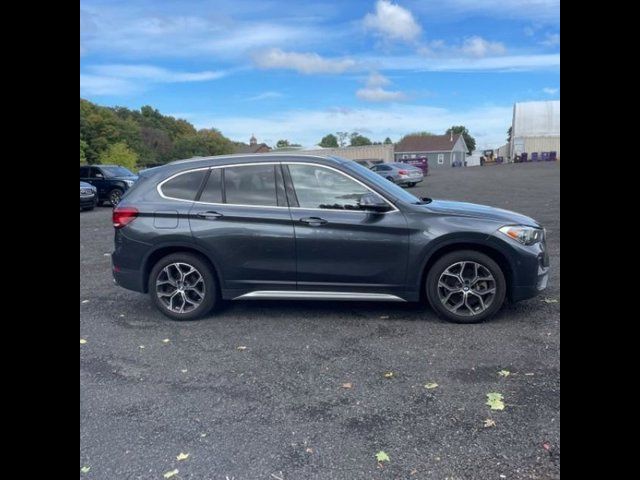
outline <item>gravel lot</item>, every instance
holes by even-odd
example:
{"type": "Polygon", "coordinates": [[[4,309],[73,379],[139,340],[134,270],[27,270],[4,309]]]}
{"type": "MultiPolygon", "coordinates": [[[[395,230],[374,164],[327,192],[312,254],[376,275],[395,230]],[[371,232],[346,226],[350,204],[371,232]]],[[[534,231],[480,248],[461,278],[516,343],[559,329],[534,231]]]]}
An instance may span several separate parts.
{"type": "Polygon", "coordinates": [[[162,479],[164,473],[178,469],[174,479],[268,480],[331,479],[559,479],[559,363],[560,281],[559,164],[544,163],[477,167],[434,172],[414,193],[418,195],[477,202],[518,211],[538,219],[546,226],[552,270],[549,287],[541,297],[506,307],[496,319],[480,325],[457,325],[441,322],[429,308],[416,304],[285,302],[239,302],[227,304],[218,315],[198,322],[176,323],[156,312],[147,297],[113,285],[109,255],[112,250],[111,208],[80,213],[80,335],[87,342],[80,347],[80,465],[91,468],[81,479],[162,479]],[[503,393],[506,409],[492,412],[485,403],[488,392],[503,393]],[[382,449],[391,459],[380,467],[374,456],[382,449]],[[495,426],[484,427],[485,419],[495,420],[495,426]],[[190,454],[186,460],[175,459],[181,452],[190,454]],[[428,382],[437,382],[438,388],[425,389],[428,382]],[[499,376],[499,370],[509,370],[510,376],[499,376]]]}

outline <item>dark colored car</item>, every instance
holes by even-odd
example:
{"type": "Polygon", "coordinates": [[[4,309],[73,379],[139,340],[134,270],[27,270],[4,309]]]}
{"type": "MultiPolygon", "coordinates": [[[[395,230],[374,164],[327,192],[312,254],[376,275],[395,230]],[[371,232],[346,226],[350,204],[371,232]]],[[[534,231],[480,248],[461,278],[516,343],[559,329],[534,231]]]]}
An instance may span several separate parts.
{"type": "Polygon", "coordinates": [[[80,181],[80,210],[92,210],[96,206],[97,200],[97,191],[95,187],[85,182],[80,181]]]}
{"type": "Polygon", "coordinates": [[[422,169],[405,163],[382,163],[371,167],[371,170],[377,173],[393,183],[400,185],[405,185],[409,187],[413,187],[418,183],[422,182],[424,177],[422,169]]]}
{"type": "Polygon", "coordinates": [[[105,201],[108,201],[110,205],[115,207],[119,202],[124,193],[134,184],[138,177],[126,168],[115,165],[92,165],[88,166],[80,166],[80,180],[89,183],[97,188],[98,198],[97,203],[100,204],[105,201]]]}
{"type": "Polygon", "coordinates": [[[516,301],[531,297],[546,287],[549,267],[543,228],[532,218],[510,211],[474,204],[440,200],[420,199],[354,161],[333,157],[263,154],[252,156],[235,155],[181,161],[145,171],[113,211],[115,238],[112,268],[115,281],[124,288],[147,293],[162,312],[173,319],[188,320],[203,316],[219,305],[221,300],[286,299],[417,301],[427,299],[438,314],[451,321],[470,324],[494,316],[505,300],[516,301]]]}

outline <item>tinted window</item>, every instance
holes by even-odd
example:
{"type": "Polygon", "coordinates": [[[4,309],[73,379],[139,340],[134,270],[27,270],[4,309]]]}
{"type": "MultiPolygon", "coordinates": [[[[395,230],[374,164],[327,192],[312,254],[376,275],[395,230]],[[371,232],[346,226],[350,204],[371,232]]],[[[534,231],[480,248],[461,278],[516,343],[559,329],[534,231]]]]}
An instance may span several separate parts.
{"type": "Polygon", "coordinates": [[[80,167],[80,178],[88,178],[89,174],[89,167],[80,167]]]}
{"type": "Polygon", "coordinates": [[[101,170],[96,167],[91,167],[90,170],[90,178],[103,178],[104,176],[101,171],[101,170]]]}
{"type": "Polygon", "coordinates": [[[106,176],[110,177],[129,176],[134,176],[134,174],[126,168],[118,166],[111,166],[109,167],[103,167],[103,171],[104,171],[106,176]]]}
{"type": "Polygon", "coordinates": [[[231,204],[247,205],[270,206],[277,206],[277,200],[275,176],[275,169],[274,165],[254,165],[250,166],[241,166],[224,168],[224,176],[226,203],[231,204]]]}
{"type": "Polygon", "coordinates": [[[200,170],[179,175],[163,184],[161,188],[164,195],[171,198],[187,200],[194,200],[207,170],[200,170]]]}
{"type": "MultiPolygon", "coordinates": [[[[303,208],[315,208],[359,210],[358,202],[362,195],[370,192],[367,188],[348,177],[333,170],[321,167],[309,165],[296,165],[292,164],[288,166],[299,204],[303,208]]],[[[366,167],[358,166],[366,170],[366,167]]]]}
{"type": "Polygon", "coordinates": [[[203,202],[214,203],[222,203],[222,191],[221,187],[222,169],[212,169],[209,178],[199,201],[203,202]]]}
{"type": "Polygon", "coordinates": [[[376,187],[377,189],[394,196],[399,199],[408,203],[420,203],[419,199],[394,183],[388,181],[383,177],[363,167],[355,162],[351,162],[347,160],[343,165],[343,167],[366,179],[376,187]]]}

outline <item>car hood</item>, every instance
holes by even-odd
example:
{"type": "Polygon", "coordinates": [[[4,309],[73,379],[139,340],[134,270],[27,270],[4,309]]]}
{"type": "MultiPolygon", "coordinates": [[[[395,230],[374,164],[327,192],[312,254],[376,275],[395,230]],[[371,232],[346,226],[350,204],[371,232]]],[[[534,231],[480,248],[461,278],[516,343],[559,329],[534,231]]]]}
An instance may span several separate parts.
{"type": "Polygon", "coordinates": [[[91,184],[84,182],[80,181],[80,188],[89,189],[95,188],[91,184]]]}
{"type": "Polygon", "coordinates": [[[530,217],[508,210],[477,204],[445,200],[433,200],[424,206],[428,210],[432,212],[437,213],[486,219],[509,224],[518,224],[539,227],[539,223],[530,217]]]}
{"type": "Polygon", "coordinates": [[[137,176],[139,175],[134,175],[130,176],[121,176],[109,177],[109,179],[114,180],[128,180],[137,181],[139,177],[137,176]]]}

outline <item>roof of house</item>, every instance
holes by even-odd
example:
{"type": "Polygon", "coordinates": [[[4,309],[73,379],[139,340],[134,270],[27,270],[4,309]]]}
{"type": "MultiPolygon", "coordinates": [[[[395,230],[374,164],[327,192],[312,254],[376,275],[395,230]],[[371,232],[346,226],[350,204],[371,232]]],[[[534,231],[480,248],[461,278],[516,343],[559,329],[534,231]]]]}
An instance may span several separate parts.
{"type": "Polygon", "coordinates": [[[434,135],[426,136],[416,135],[408,136],[401,140],[395,147],[395,152],[436,152],[451,151],[461,135],[459,134],[455,134],[451,136],[448,134],[443,135],[434,135]]]}
{"type": "Polygon", "coordinates": [[[254,153],[258,152],[261,148],[265,147],[270,150],[270,147],[264,143],[252,145],[242,144],[238,144],[234,145],[233,153],[243,154],[250,153],[254,153]]]}

